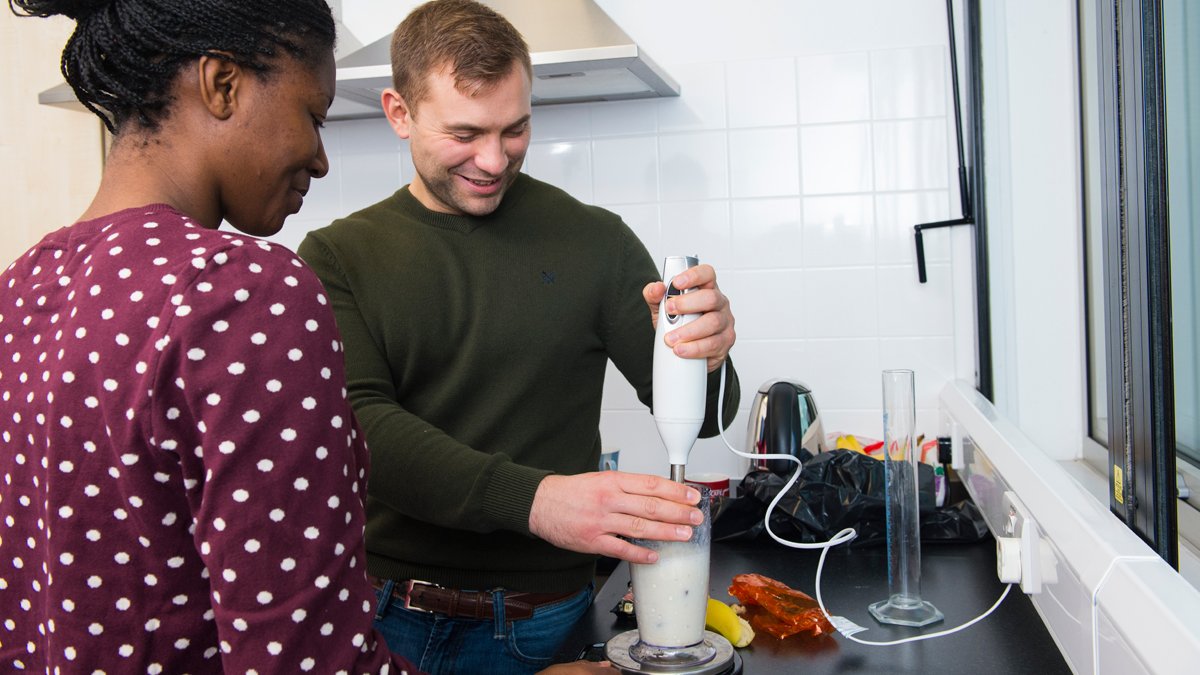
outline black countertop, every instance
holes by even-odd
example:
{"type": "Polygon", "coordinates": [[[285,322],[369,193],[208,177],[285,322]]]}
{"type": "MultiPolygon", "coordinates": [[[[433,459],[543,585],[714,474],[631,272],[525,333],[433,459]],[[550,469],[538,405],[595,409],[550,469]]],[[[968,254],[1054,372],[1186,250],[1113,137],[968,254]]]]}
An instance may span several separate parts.
{"type": "MultiPolygon", "coordinates": [[[[782,641],[760,632],[749,647],[739,650],[746,673],[912,673],[1029,674],[1048,675],[1071,672],[1028,597],[1015,585],[1001,605],[985,620],[951,635],[893,646],[865,646],[837,634],[817,638],[794,636],[782,641]]],[[[946,620],[920,629],[879,624],[869,614],[867,606],[888,596],[886,549],[883,545],[853,549],[843,545],[829,551],[822,573],[822,595],[828,611],[869,629],[854,635],[866,641],[886,641],[944,630],[963,624],[988,610],[1005,589],[996,577],[995,544],[991,538],[975,544],[923,543],[921,596],[943,612],[946,620]]],[[[710,577],[710,596],[733,603],[727,589],[736,574],[753,572],[770,577],[815,597],[815,576],[820,550],[794,550],[770,541],[722,542],[713,544],[710,577]]],[[[560,661],[574,660],[597,644],[634,627],[630,619],[620,619],[610,611],[626,591],[629,578],[628,565],[621,562],[597,594],[596,600],[560,653],[560,661]]],[[[589,658],[603,650],[592,649],[589,658]]]]}

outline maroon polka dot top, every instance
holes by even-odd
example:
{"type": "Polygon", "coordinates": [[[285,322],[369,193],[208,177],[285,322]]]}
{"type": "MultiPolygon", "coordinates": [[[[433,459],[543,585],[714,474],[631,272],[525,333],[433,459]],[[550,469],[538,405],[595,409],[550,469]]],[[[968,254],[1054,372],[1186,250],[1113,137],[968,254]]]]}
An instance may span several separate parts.
{"type": "Polygon", "coordinates": [[[244,235],[204,229],[170,207],[154,204],[75,224],[47,236],[0,275],[0,632],[0,670],[129,673],[400,673],[412,666],[389,653],[371,627],[375,598],[366,580],[363,541],[367,453],[346,398],[340,339],[323,288],[301,261],[286,249],[244,235]]]}

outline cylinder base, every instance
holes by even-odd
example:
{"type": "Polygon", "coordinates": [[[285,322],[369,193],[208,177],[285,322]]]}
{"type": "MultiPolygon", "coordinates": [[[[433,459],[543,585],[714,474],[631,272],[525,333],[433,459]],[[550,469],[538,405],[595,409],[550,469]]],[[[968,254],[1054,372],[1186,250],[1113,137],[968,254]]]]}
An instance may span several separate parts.
{"type": "Polygon", "coordinates": [[[945,617],[936,607],[927,601],[917,601],[909,603],[900,602],[895,597],[871,604],[868,608],[873,617],[881,623],[915,627],[919,627],[942,621],[945,617]]]}

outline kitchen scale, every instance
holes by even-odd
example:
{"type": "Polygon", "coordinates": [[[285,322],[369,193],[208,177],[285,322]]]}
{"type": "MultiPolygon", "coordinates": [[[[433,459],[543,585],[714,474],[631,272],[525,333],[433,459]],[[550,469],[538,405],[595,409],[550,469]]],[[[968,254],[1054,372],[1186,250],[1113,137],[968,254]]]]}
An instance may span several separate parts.
{"type": "Polygon", "coordinates": [[[742,673],[742,660],[728,640],[712,631],[704,630],[704,640],[698,645],[688,648],[666,650],[654,648],[640,642],[639,631],[635,629],[616,635],[606,643],[604,653],[606,659],[623,673],[669,673],[675,675],[738,675],[742,673]]]}

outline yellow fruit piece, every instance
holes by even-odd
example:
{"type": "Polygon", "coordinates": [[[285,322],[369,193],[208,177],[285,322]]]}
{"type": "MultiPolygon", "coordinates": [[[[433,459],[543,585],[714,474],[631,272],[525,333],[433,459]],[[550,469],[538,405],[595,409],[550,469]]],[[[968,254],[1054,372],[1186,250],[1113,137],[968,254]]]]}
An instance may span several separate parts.
{"type": "Polygon", "coordinates": [[[728,604],[709,597],[706,614],[706,627],[728,639],[733,646],[739,648],[747,646],[755,636],[754,631],[746,620],[736,614],[728,604]]]}
{"type": "Polygon", "coordinates": [[[854,435],[840,435],[836,441],[836,449],[840,449],[849,450],[862,453],[864,448],[854,435]]]}

